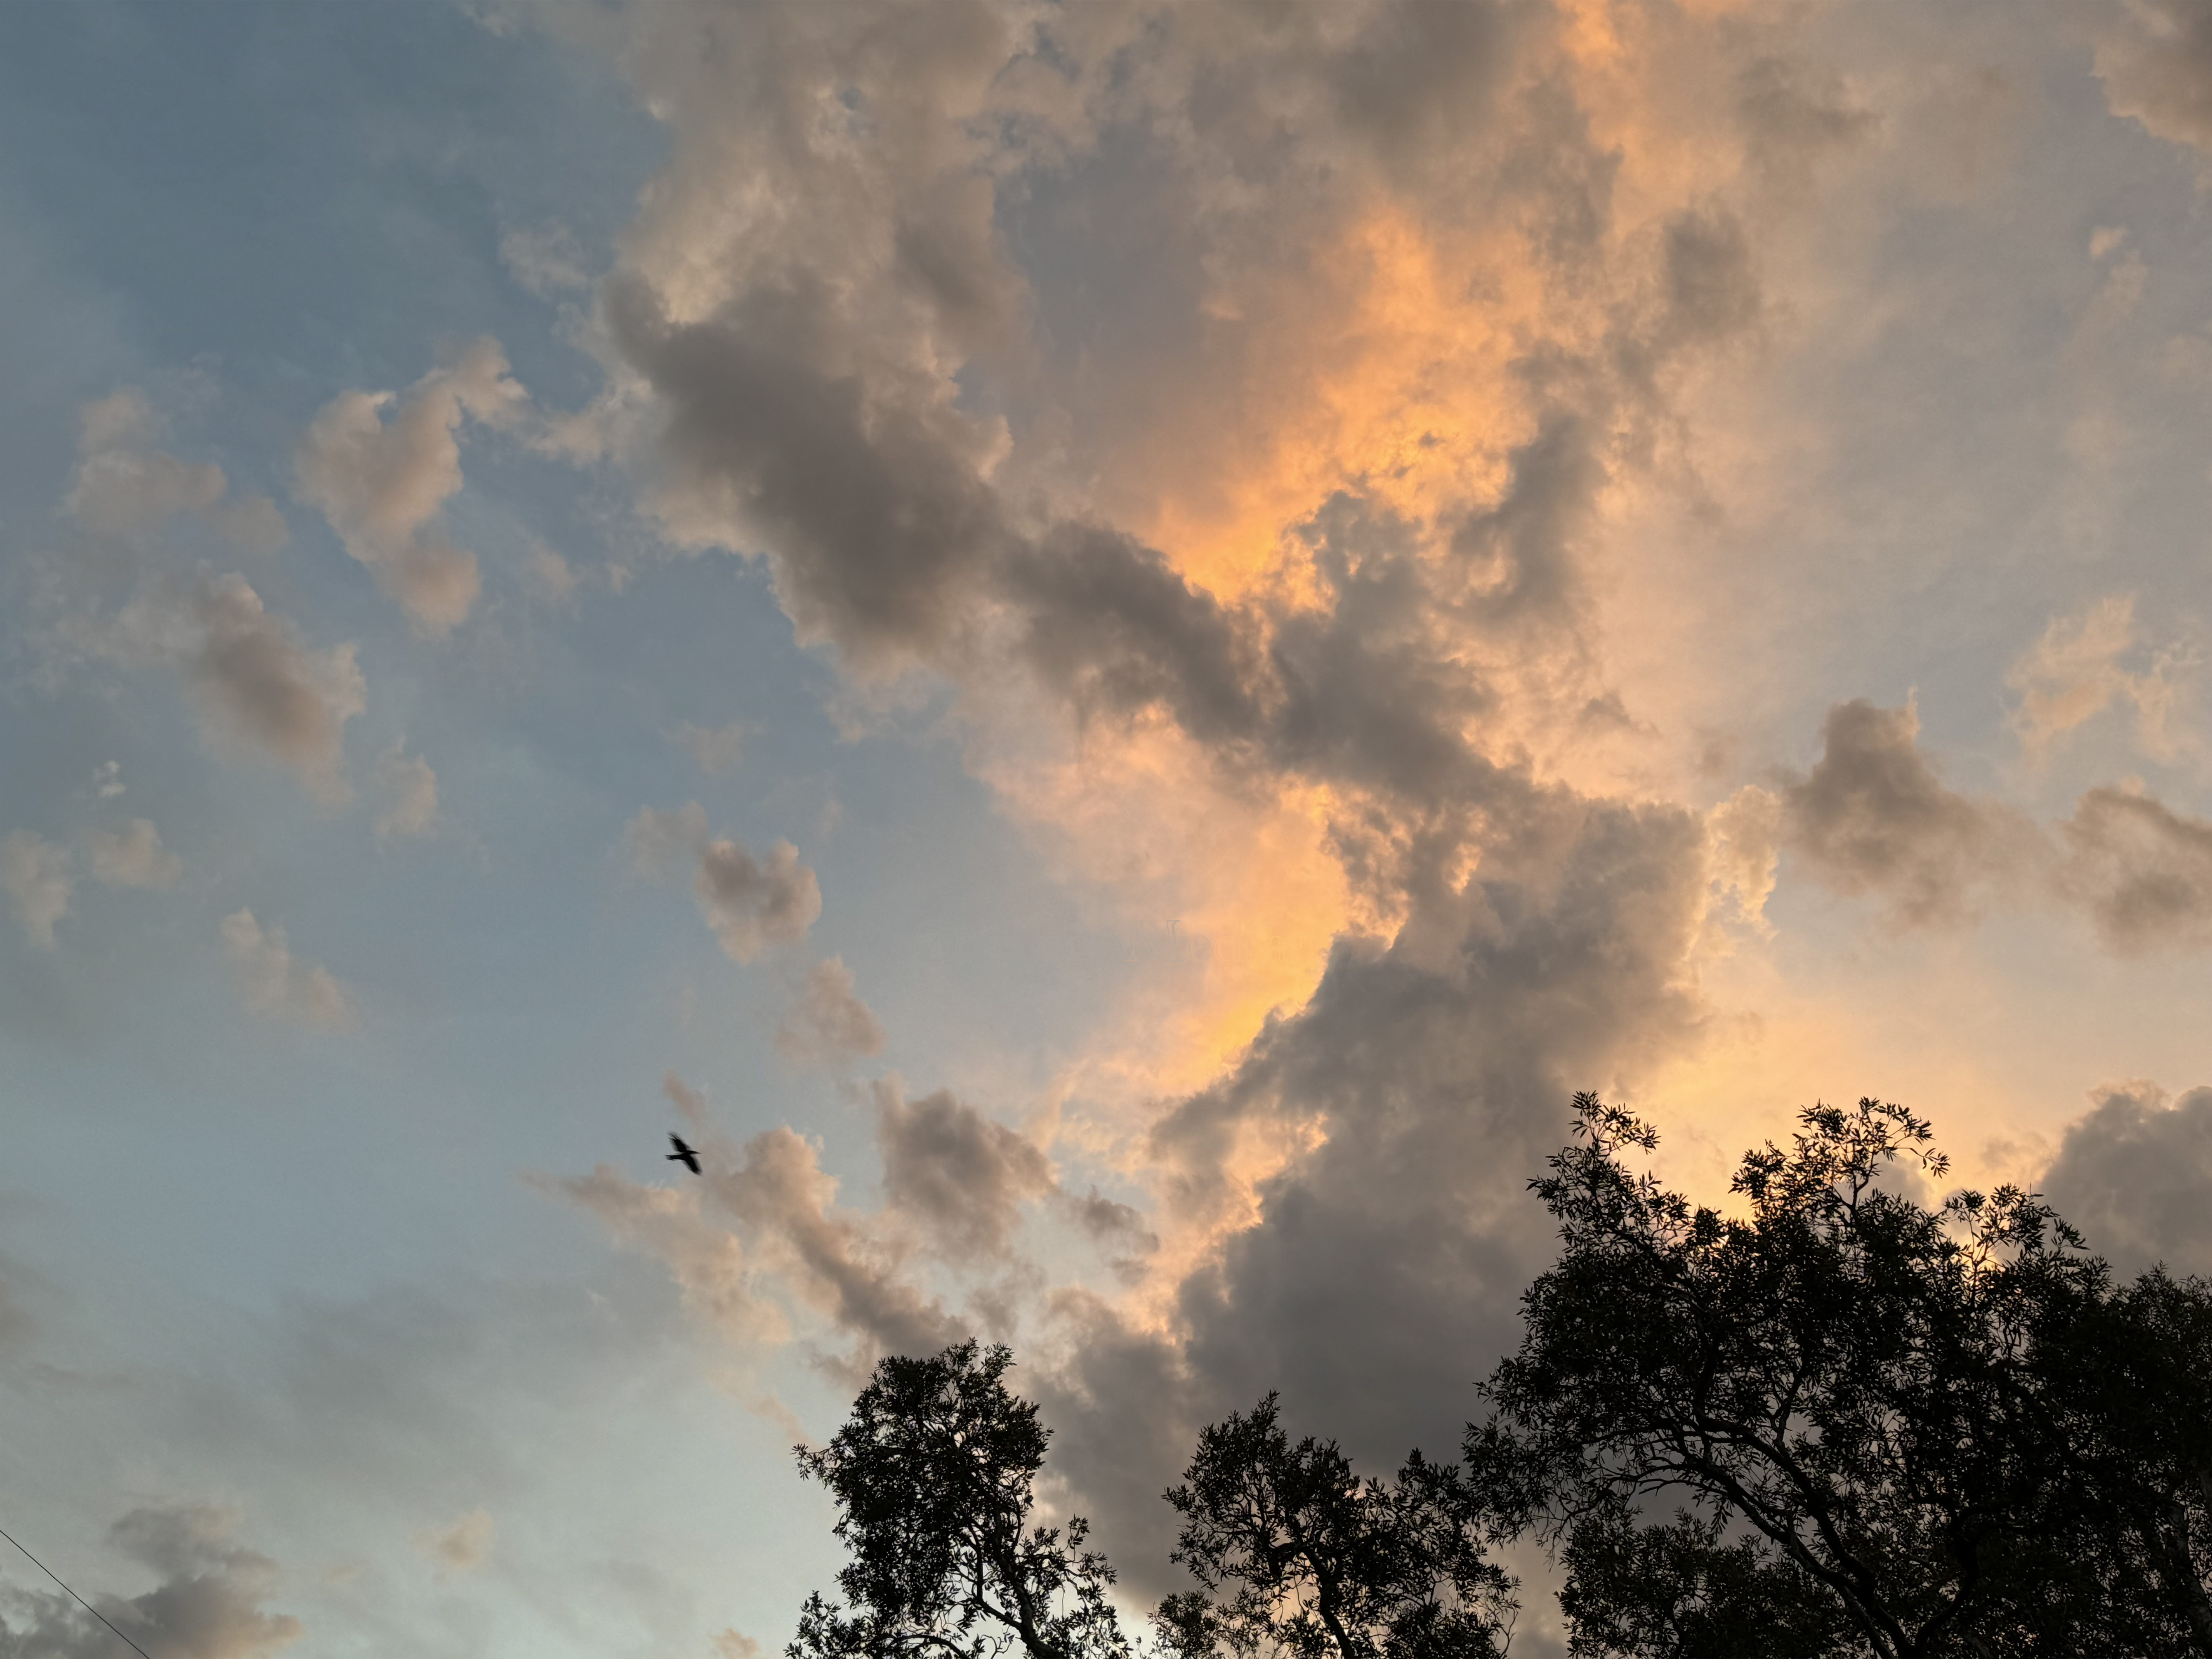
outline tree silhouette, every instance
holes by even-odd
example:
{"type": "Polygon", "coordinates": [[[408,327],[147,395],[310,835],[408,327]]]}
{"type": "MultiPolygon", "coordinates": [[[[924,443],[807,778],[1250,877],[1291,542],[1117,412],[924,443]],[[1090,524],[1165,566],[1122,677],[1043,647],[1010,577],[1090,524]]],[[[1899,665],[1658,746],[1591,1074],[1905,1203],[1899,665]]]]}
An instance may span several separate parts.
{"type": "Polygon", "coordinates": [[[1512,1610],[1513,1582],[1485,1556],[1455,1472],[1413,1455],[1393,1485],[1357,1478],[1336,1443],[1308,1437],[1293,1446],[1278,1423],[1278,1396],[1272,1392],[1250,1411],[1204,1429],[1183,1482],[1164,1495],[1185,1521],[1170,1559],[1188,1568],[1203,1588],[1168,1597],[1155,1617],[1164,1643],[1183,1659],[1282,1655],[1286,1659],[1389,1659],[1502,1653],[1512,1610]]]}
{"type": "Polygon", "coordinates": [[[1588,1095],[1577,1097],[1578,1134],[1534,1188],[1561,1224],[1562,1256],[1525,1294],[1525,1340],[1485,1386],[1497,1413],[1467,1437],[1468,1480],[1504,1521],[1525,1520],[1561,1550],[1577,1652],[1641,1656],[1802,1652],[1911,1659],[1938,1655],[2207,1654],[2202,1615],[2212,1425],[2203,1411],[2208,1362],[2206,1287],[2154,1279],[2115,1294],[2108,1270],[2045,1206],[2018,1189],[1959,1193],[1930,1209],[1899,1190],[1900,1161],[1940,1177],[1946,1167],[1921,1119],[1875,1101],[1807,1110],[1790,1152],[1770,1146],[1747,1157],[1733,1182],[1745,1215],[1697,1207],[1624,1160],[1657,1144],[1649,1125],[1588,1095]],[[1673,1504],[1679,1513],[1655,1528],[1642,1516],[1673,1504]]]}
{"type": "Polygon", "coordinates": [[[845,1606],[809,1595],[789,1659],[890,1659],[906,1655],[991,1659],[1018,1648],[1030,1659],[1125,1659],[1132,1652],[1106,1596],[1115,1574],[1102,1555],[1081,1550],[1088,1527],[1079,1516],[1060,1530],[1030,1525],[1035,1480],[1049,1438],[1032,1404],[1009,1393],[1002,1380],[1012,1357],[1003,1345],[981,1350],[970,1340],[930,1358],[890,1358],[881,1361],[839,1433],[822,1449],[795,1449],[801,1474],[826,1486],[842,1512],[834,1529],[852,1556],[837,1577],[845,1606]]]}
{"type": "MultiPolygon", "coordinates": [[[[1924,1202],[1914,1194],[1948,1169],[1925,1121],[1879,1101],[1804,1111],[1790,1146],[1747,1153],[1733,1180],[1733,1212],[1698,1206],[1632,1166],[1658,1136],[1630,1112],[1580,1095],[1576,1136],[1531,1186],[1560,1224],[1561,1254],[1525,1292],[1523,1340],[1482,1386],[1493,1412],[1468,1430],[1458,1467],[1413,1456],[1390,1481],[1359,1478],[1335,1441],[1286,1435],[1275,1395],[1202,1431],[1183,1480],[1164,1495],[1182,1522],[1171,1558],[1198,1585],[1160,1603],[1153,1625],[1170,1659],[1485,1659],[1504,1653],[1518,1588],[1490,1555],[1508,1539],[1533,1537],[1564,1570],[1559,1601],[1576,1659],[2212,1659],[2212,1285],[2155,1270],[2124,1285],[2036,1195],[2008,1187],[1924,1202]]],[[[1033,1525],[1034,1486],[1048,1441],[1034,1407],[1006,1390],[1009,1350],[969,1341],[928,1359],[884,1359],[830,1444],[796,1455],[838,1504],[842,1601],[808,1598],[791,1659],[1135,1659],[1109,1599],[1115,1576],[1076,1517],[1062,1530],[1033,1525]]]]}

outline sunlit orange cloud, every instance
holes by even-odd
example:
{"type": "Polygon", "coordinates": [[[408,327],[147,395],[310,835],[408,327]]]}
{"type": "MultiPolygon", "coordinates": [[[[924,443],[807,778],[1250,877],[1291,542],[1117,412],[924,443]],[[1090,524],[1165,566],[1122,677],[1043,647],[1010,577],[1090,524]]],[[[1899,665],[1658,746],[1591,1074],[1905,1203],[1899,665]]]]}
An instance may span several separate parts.
{"type": "Polygon", "coordinates": [[[1662,1127],[1662,1169],[1709,1201],[1719,1199],[1741,1152],[1766,1139],[1786,1139],[1798,1110],[1819,1100],[1845,1103],[1868,1094],[1899,1103],[1932,1121],[1954,1167],[1944,1186],[2033,1182],[2056,1153],[2060,1136],[2097,1086],[2140,1075],[2172,1085],[2202,1072],[2202,1044],[2195,1027],[2174,1022],[2163,996],[2130,993],[2163,983],[2171,963],[2096,960],[2059,915],[1996,917],[1958,931],[1905,938],[1857,906],[1842,904],[1810,945],[1783,933],[1768,941],[1749,939],[1701,964],[1701,987],[1711,1014],[1694,1048],[1668,1057],[1628,1085],[1634,1103],[1662,1127]],[[2045,964],[2071,957],[2079,971],[2055,977],[2045,964]]]}
{"type": "Polygon", "coordinates": [[[1165,972],[1130,986],[1126,1006],[1105,1019],[1085,1066],[1087,1091],[1135,1105],[1203,1086],[1248,1044],[1270,1011],[1302,1006],[1317,981],[1333,939],[1364,919],[1325,838],[1328,798],[1319,789],[1240,792],[1223,784],[1210,757],[1178,731],[1158,722],[1127,732],[1097,732],[1054,757],[982,752],[975,763],[1019,819],[1042,829],[1048,857],[1068,875],[1109,896],[1123,922],[1153,935],[1165,972]]]}
{"type": "MultiPolygon", "coordinates": [[[[1310,598],[1292,529],[1348,488],[1419,524],[1498,499],[1512,452],[1536,426],[1521,365],[1538,346],[1597,359],[1630,295],[1607,248],[1584,270],[1548,267],[1514,224],[1376,184],[1316,235],[1310,258],[1218,275],[1203,366],[1162,366],[1153,402],[1103,459],[1101,499],[1192,581],[1231,601],[1263,592],[1310,598]]],[[[1092,731],[1075,750],[1006,749],[978,764],[1016,816],[1042,830],[1067,873],[1112,896],[1126,920],[1174,935],[1182,948],[1162,976],[1132,987],[1119,1014],[1106,1019],[1071,1091],[1107,1116],[1065,1122],[1062,1137],[1095,1156],[1126,1162],[1157,1101],[1204,1086],[1244,1050],[1272,1010],[1296,1010],[1314,990],[1332,942],[1348,933],[1387,936],[1396,918],[1366,913],[1327,842],[1328,792],[1289,785],[1231,787],[1196,745],[1160,723],[1130,732],[1092,731]]],[[[1650,237],[1670,213],[1706,206],[1742,172],[1741,141],[1728,126],[1732,89],[1705,83],[1730,71],[1695,66],[1712,25],[1684,17],[1746,6],[1632,7],[1577,0],[1559,8],[1559,59],[1602,144],[1619,154],[1617,219],[1627,238],[1650,237]]],[[[1733,1023],[1721,1014],[1692,1058],[1666,1060],[1638,1085],[1732,1158],[1750,1125],[1771,1123],[1772,1103],[1716,1090],[1730,1077],[1797,1071],[1776,1048],[1814,1047],[1820,1027],[1733,1023]],[[1742,1066],[1747,1043],[1777,1065],[1742,1066]]],[[[1251,1224],[1256,1186],[1322,1131],[1316,1124],[1250,1129],[1230,1156],[1227,1207],[1206,1218],[1155,1215],[1165,1236],[1149,1285],[1170,1286],[1226,1233],[1251,1224]]],[[[1680,510],[1647,494],[1617,504],[1642,513],[1680,510]]],[[[1555,665],[1510,664],[1508,675],[1540,683],[1555,665]]],[[[1140,1288],[1131,1308],[1165,1317],[1165,1304],[1140,1288]]],[[[1618,782],[1620,764],[1608,757],[1589,780],[1618,782]]],[[[1671,795],[1680,778],[1652,775],[1645,787],[1671,795]]],[[[1564,759],[1552,772],[1574,781],[1579,769],[1564,759]]]]}
{"type": "Polygon", "coordinates": [[[1449,501],[1492,495],[1504,481],[1504,455],[1531,429],[1510,368],[1542,303],[1540,277],[1467,236],[1444,246],[1405,205],[1379,198],[1322,246],[1304,270],[1249,273],[1219,301],[1237,343],[1225,350],[1220,384],[1194,386],[1186,407],[1165,410],[1108,470],[1138,501],[1133,526],[1194,582],[1232,599],[1271,576],[1297,581],[1295,567],[1285,569],[1285,533],[1340,489],[1357,486],[1411,518],[1425,518],[1449,501]]]}

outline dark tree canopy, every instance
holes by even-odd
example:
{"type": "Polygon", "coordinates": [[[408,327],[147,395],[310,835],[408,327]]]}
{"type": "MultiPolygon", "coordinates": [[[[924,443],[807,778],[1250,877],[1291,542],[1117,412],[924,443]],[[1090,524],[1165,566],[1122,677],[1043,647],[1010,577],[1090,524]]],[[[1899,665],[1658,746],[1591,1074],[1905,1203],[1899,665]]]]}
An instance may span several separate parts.
{"type": "MultiPolygon", "coordinates": [[[[2123,1284],[2036,1195],[2010,1188],[1924,1202],[1913,1194],[1948,1170],[1925,1121],[1879,1101],[1803,1111],[1792,1145],[1746,1154],[1729,1212],[1695,1205],[1633,1165],[1658,1137],[1628,1111],[1582,1095],[1576,1136],[1531,1187],[1560,1224],[1559,1257],[1525,1292],[1523,1341],[1481,1387],[1492,1413],[1468,1429],[1460,1466],[1412,1456],[1390,1482],[1358,1477],[1334,1441],[1286,1435],[1274,1395],[1203,1431],[1182,1482],[1164,1495],[1182,1523],[1171,1558],[1197,1584],[1159,1606],[1153,1626],[1170,1659],[1492,1659],[1506,1652],[1517,1589],[1491,1553],[1518,1537],[1545,1547],[1563,1573],[1559,1605],[1578,1659],[2212,1659],[2212,1285],[2155,1271],[2123,1284]]],[[[1134,1659],[1109,1600],[1114,1575],[1075,1518],[1064,1534],[1030,1522],[1048,1433],[1003,1382],[1011,1354],[967,1342],[930,1359],[886,1358],[830,1445],[798,1456],[839,1504],[842,1605],[810,1597],[790,1659],[1134,1659]]]]}
{"type": "Polygon", "coordinates": [[[931,1358],[889,1358],[880,1363],[844,1426],[824,1449],[796,1450],[801,1472],[828,1487],[842,1513],[834,1529],[852,1556],[837,1577],[845,1607],[810,1595],[789,1659],[886,1659],[904,1655],[989,1659],[1018,1648],[1029,1659],[1121,1659],[1131,1651],[1106,1595],[1115,1576],[1102,1555],[1082,1551],[1086,1522],[1073,1518],[1065,1532],[1030,1525],[1034,1482],[1048,1441],[1034,1405],[1011,1395],[1001,1381],[1012,1359],[1004,1346],[981,1350],[971,1340],[931,1358]]]}
{"type": "Polygon", "coordinates": [[[1455,1472],[1413,1456],[1392,1486],[1356,1477],[1337,1443],[1309,1437],[1292,1445],[1277,1421],[1278,1396],[1271,1393],[1251,1411],[1204,1429],[1183,1483],[1164,1495],[1185,1522],[1171,1559],[1189,1570],[1202,1588],[1168,1598],[1155,1617],[1164,1643],[1183,1659],[1210,1659],[1218,1653],[1290,1659],[1414,1659],[1418,1656],[1500,1654],[1511,1615],[1513,1582],[1485,1556],[1455,1472]]]}
{"type": "Polygon", "coordinates": [[[2212,1422],[2201,1411],[2207,1360],[2204,1289],[2154,1279],[2116,1293],[2106,1268],[2051,1211],[2020,1190],[1957,1194],[1931,1209],[1895,1189],[1900,1158],[1942,1175],[1925,1122],[1880,1102],[1806,1110],[1792,1148],[1748,1154],[1733,1182],[1744,1214],[1696,1207],[1624,1161],[1657,1137],[1628,1112],[1577,1097],[1578,1135],[1534,1188],[1561,1224],[1562,1256],[1525,1294],[1525,1340],[1486,1385],[1497,1415],[1468,1436],[1470,1478],[1497,1503],[1562,1548],[1577,1650],[1586,1654],[1833,1653],[1893,1659],[1942,1655],[2202,1654],[2212,1422]],[[1762,1620],[1778,1633],[1770,1648],[1740,1645],[1762,1620]],[[1654,1508],[1679,1516],[1655,1529],[1638,1517],[1654,1508]]]}

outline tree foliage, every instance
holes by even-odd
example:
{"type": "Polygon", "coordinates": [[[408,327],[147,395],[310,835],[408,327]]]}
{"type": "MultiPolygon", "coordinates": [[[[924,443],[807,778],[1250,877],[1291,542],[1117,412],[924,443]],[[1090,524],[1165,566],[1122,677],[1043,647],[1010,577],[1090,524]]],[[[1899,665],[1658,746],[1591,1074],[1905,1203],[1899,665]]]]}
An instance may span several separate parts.
{"type": "Polygon", "coordinates": [[[1188,1568],[1201,1589],[1168,1597],[1155,1616],[1164,1644],[1185,1659],[1284,1656],[1284,1659],[1396,1659],[1502,1652],[1512,1608],[1512,1580],[1486,1557],[1455,1471],[1427,1462],[1416,1452],[1392,1485],[1358,1478],[1335,1442],[1307,1437],[1293,1445],[1278,1422],[1278,1396],[1271,1393],[1251,1410],[1204,1429],[1183,1482],[1164,1495],[1184,1521],[1171,1561],[1188,1568]]]}
{"type": "Polygon", "coordinates": [[[1107,1596],[1115,1575],[1103,1556],[1083,1549],[1087,1523],[1074,1517],[1065,1531],[1031,1525],[1035,1480],[1049,1438],[1032,1404],[1012,1395],[1002,1382],[1012,1356],[1003,1345],[982,1350],[971,1340],[930,1358],[890,1358],[882,1360],[845,1425],[825,1448],[796,1449],[801,1473],[827,1486],[842,1512],[834,1529],[852,1558],[837,1577],[843,1607],[816,1594],[806,1601],[788,1659],[893,1659],[894,1656],[941,1656],[943,1659],[994,1659],[1017,1648],[1030,1659],[1121,1659],[1131,1651],[1107,1596]]]}
{"type": "Polygon", "coordinates": [[[2150,1283],[2116,1295],[2107,1269],[2047,1207],[2019,1189],[1958,1193],[1931,1208],[1898,1189],[1900,1162],[1944,1174],[1925,1122],[1879,1102],[1806,1110],[1792,1147],[1747,1154],[1732,1184],[1744,1213],[1697,1207],[1626,1162],[1657,1137],[1628,1112],[1582,1096],[1577,1138],[1534,1188],[1561,1224],[1561,1258],[1525,1294],[1525,1340],[1486,1385],[1498,1413],[1468,1437],[1469,1467],[1483,1490],[1562,1548],[1577,1648],[1586,1654],[1718,1654],[1762,1620],[1813,1652],[1879,1656],[2203,1653],[2204,1485],[2212,1424],[2179,1407],[2206,1376],[2203,1290],[2150,1283]],[[1672,1504],[1677,1517],[1654,1531],[1633,1517],[1672,1504]]]}
{"type": "MultiPolygon", "coordinates": [[[[2123,1284],[2036,1195],[2012,1188],[1917,1197],[1948,1170],[1924,1121],[1877,1100],[1803,1111],[1791,1144],[1746,1154],[1726,1210],[1695,1205],[1638,1167],[1657,1134],[1627,1110],[1577,1096],[1576,1135],[1530,1186],[1559,1224],[1559,1256],[1523,1295],[1523,1340],[1482,1386],[1492,1412],[1468,1431],[1459,1466],[1411,1456],[1391,1481],[1359,1477],[1335,1441],[1287,1435],[1274,1395],[1203,1430],[1182,1481],[1164,1494],[1182,1524],[1170,1559],[1196,1585],[1165,1599],[1152,1622],[1170,1659],[1490,1659],[1506,1651],[1517,1589],[1492,1555],[1516,1537],[1548,1549],[1563,1574],[1559,1601],[1576,1659],[2212,1659],[2212,1285],[2155,1271],[2123,1284]]],[[[884,1359],[835,1441],[799,1460],[839,1504],[842,1604],[810,1597],[789,1659],[1133,1659],[1109,1599],[1115,1576],[1075,1518],[1062,1533],[1030,1519],[1048,1432],[1004,1383],[1010,1352],[966,1342],[930,1359],[884,1359]]]]}

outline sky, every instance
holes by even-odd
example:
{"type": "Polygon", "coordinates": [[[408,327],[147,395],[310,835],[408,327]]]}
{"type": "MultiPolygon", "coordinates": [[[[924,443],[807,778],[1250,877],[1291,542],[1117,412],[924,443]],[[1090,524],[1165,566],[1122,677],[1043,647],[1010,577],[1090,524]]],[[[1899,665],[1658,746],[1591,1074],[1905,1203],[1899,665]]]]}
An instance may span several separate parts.
{"type": "MultiPolygon", "coordinates": [[[[0,1513],[3,1526],[159,1659],[407,1654],[749,1658],[778,1650],[841,1558],[789,1449],[830,1435],[877,1358],[1003,1340],[1054,1432],[1047,1504],[1091,1517],[1136,1614],[1175,1583],[1164,1488],[1203,1424],[1279,1389],[1285,1421],[1385,1473],[1414,1445],[1448,1457],[1552,1239],[1527,1187],[1590,1089],[1659,1125],[1658,1172],[1702,1197],[1814,1101],[1894,1100],[1933,1121],[1959,1182],[2039,1188],[2119,1266],[2212,1272],[2212,0],[70,0],[0,8],[0,1513]],[[696,1178],[663,1158],[672,1130],[702,1149],[696,1178]]],[[[116,1643],[23,1559],[0,1560],[0,1656],[88,1659],[116,1643]]],[[[1516,1639],[1540,1659],[1564,1650],[1536,1597],[1516,1639]]]]}

